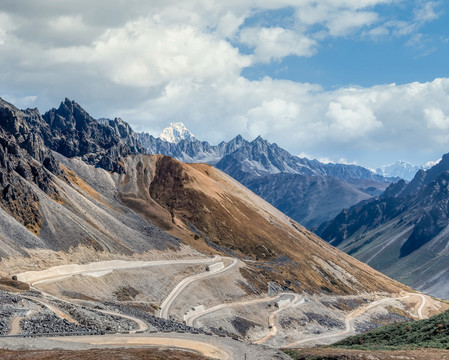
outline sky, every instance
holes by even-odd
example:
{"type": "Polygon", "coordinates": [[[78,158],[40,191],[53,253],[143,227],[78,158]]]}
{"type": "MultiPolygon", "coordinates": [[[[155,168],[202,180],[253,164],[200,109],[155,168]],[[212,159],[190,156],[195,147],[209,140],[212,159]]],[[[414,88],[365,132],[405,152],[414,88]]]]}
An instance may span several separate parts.
{"type": "Polygon", "coordinates": [[[355,163],[373,168],[403,160],[419,165],[438,158],[449,151],[449,19],[449,2],[442,0],[185,0],[88,0],[0,0],[0,96],[21,108],[38,108],[42,113],[58,105],[66,97],[79,103],[94,117],[120,117],[131,124],[136,131],[145,131],[157,136],[170,122],[182,121],[198,138],[215,144],[221,141],[229,141],[239,133],[250,141],[259,135],[295,154],[326,161],[355,163]]]}

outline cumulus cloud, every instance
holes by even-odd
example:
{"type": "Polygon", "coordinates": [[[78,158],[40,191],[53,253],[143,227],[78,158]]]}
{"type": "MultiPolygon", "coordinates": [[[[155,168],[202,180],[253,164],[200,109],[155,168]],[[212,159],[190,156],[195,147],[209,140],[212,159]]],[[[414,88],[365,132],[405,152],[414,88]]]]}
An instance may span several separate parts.
{"type": "Polygon", "coordinates": [[[269,62],[274,59],[280,59],[289,55],[306,56],[311,56],[315,54],[316,50],[317,42],[304,35],[291,30],[286,29],[279,27],[273,27],[271,28],[247,28],[241,31],[240,36],[240,41],[254,48],[254,57],[256,61],[269,62]]]}
{"type": "Polygon", "coordinates": [[[382,123],[377,120],[371,109],[360,101],[357,97],[346,96],[334,101],[330,101],[326,115],[326,116],[330,121],[329,128],[343,141],[353,141],[354,138],[361,137],[366,135],[373,130],[382,127],[382,123]]]}
{"type": "Polygon", "coordinates": [[[448,116],[444,113],[442,109],[433,107],[429,108],[424,109],[424,114],[427,121],[427,127],[432,128],[445,131],[445,130],[449,130],[449,116],[448,116]]]}
{"type": "Polygon", "coordinates": [[[378,15],[376,12],[363,10],[373,5],[382,3],[384,1],[372,1],[360,2],[344,1],[340,2],[324,1],[322,2],[306,2],[304,6],[299,7],[297,11],[297,16],[300,23],[310,26],[318,24],[322,25],[326,30],[327,35],[336,37],[347,35],[356,30],[376,23],[378,19],[378,15]]]}
{"type": "MultiPolygon", "coordinates": [[[[146,130],[157,134],[169,121],[184,121],[198,137],[214,142],[228,140],[240,132],[250,139],[260,134],[295,153],[308,152],[320,157],[335,153],[335,162],[343,157],[352,161],[360,159],[354,149],[370,151],[385,148],[407,149],[411,146],[424,150],[443,151],[441,132],[449,131],[447,107],[449,90],[448,79],[438,79],[432,82],[343,89],[325,91],[318,85],[266,78],[251,81],[242,76],[242,70],[259,62],[268,63],[290,56],[314,56],[325,39],[367,33],[373,37],[391,34],[398,36],[418,36],[416,23],[381,17],[376,9],[377,5],[395,3],[390,0],[300,0],[230,0],[226,1],[198,0],[179,1],[109,0],[66,2],[51,0],[4,0],[0,6],[0,67],[9,70],[0,72],[0,93],[20,106],[38,106],[42,111],[56,105],[65,96],[78,100],[94,117],[121,116],[139,130],[146,130]],[[284,17],[272,25],[263,21],[263,14],[281,10],[284,17]],[[432,146],[438,139],[440,148],[432,146]]],[[[422,2],[415,14],[415,22],[432,21],[438,14],[436,2],[422,2]]]]}

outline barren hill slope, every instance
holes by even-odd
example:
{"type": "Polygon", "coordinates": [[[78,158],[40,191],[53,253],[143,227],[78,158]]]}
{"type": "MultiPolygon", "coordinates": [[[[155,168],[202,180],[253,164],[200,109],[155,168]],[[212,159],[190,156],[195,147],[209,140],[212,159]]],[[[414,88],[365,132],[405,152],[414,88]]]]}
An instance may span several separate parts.
{"type": "Polygon", "coordinates": [[[169,157],[136,155],[126,158],[126,172],[118,189],[119,198],[125,204],[200,251],[218,252],[254,261],[254,267],[262,267],[256,276],[260,281],[264,276],[279,282],[295,291],[353,293],[378,290],[398,291],[391,280],[363,264],[330,246],[310,232],[255,195],[229,176],[211,166],[203,164],[183,164],[169,157]]]}

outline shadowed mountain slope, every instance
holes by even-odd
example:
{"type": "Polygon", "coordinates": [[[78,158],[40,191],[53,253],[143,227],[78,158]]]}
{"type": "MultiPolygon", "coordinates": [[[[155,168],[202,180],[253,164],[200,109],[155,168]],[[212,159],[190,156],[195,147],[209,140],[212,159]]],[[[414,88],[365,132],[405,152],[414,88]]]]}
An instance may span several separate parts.
{"type": "Polygon", "coordinates": [[[334,177],[326,176],[309,176],[294,174],[281,173],[268,176],[258,177],[241,182],[247,187],[293,219],[301,219],[301,224],[309,228],[317,226],[331,218],[340,212],[342,207],[349,207],[358,202],[371,198],[368,194],[358,190],[344,181],[334,177]]]}
{"type": "MultiPolygon", "coordinates": [[[[28,256],[28,249],[44,249],[67,252],[79,247],[89,248],[95,256],[105,251],[129,254],[160,248],[165,248],[168,243],[177,246],[180,242],[148,222],[123,208],[112,196],[107,200],[78,177],[76,173],[62,165],[59,160],[65,161],[67,158],[49,149],[44,142],[55,145],[55,149],[60,149],[54,144],[72,143],[75,153],[81,156],[87,154],[86,150],[81,151],[82,144],[93,143],[89,149],[100,149],[100,161],[105,157],[104,149],[110,149],[115,146],[107,143],[107,138],[116,139],[119,146],[127,147],[126,143],[121,143],[120,137],[108,128],[95,125],[89,117],[81,111],[77,114],[77,104],[70,102],[73,106],[66,115],[70,124],[68,134],[65,130],[60,133],[49,126],[36,109],[23,111],[0,99],[0,253],[0,257],[28,256]],[[89,127],[96,128],[97,137],[88,137],[89,127]]],[[[89,168],[98,183],[109,183],[119,175],[85,165],[90,162],[90,158],[82,157],[86,161],[76,160],[82,165],[89,168]]],[[[115,170],[123,171],[123,166],[119,164],[123,154],[117,153],[115,157],[109,156],[110,164],[118,164],[115,170]]]]}
{"type": "Polygon", "coordinates": [[[426,171],[420,170],[408,185],[403,180],[390,186],[382,196],[358,204],[340,213],[333,221],[324,224],[318,229],[318,234],[334,245],[383,272],[401,281],[437,296],[449,298],[449,273],[447,267],[449,258],[449,156],[447,153],[438,164],[426,171]]]}

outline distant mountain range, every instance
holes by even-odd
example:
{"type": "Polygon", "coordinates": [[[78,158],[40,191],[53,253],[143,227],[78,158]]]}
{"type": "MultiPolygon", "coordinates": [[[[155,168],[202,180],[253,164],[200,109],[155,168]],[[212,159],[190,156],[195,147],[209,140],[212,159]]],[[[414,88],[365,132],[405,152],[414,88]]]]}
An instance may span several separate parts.
{"type": "Polygon", "coordinates": [[[436,296],[449,299],[449,154],[445,154],[439,163],[426,171],[420,169],[408,185],[404,180],[392,185],[379,197],[364,201],[342,212],[333,220],[322,225],[316,233],[327,241],[395,279],[436,296]]]}
{"type": "MultiPolygon", "coordinates": [[[[169,141],[144,133],[136,133],[137,138],[148,154],[162,154],[171,156],[183,162],[201,162],[211,164],[230,175],[289,216],[309,228],[313,228],[331,219],[342,210],[370,197],[380,195],[392,181],[399,179],[387,178],[361,166],[342,164],[325,163],[292,155],[277,145],[271,143],[259,136],[254,141],[247,141],[240,135],[228,142],[223,142],[214,146],[205,141],[200,141],[192,138],[189,131],[185,138],[181,136],[174,141],[169,141]]],[[[186,129],[179,122],[175,127],[172,123],[162,134],[173,133],[177,129],[186,129]]]]}

